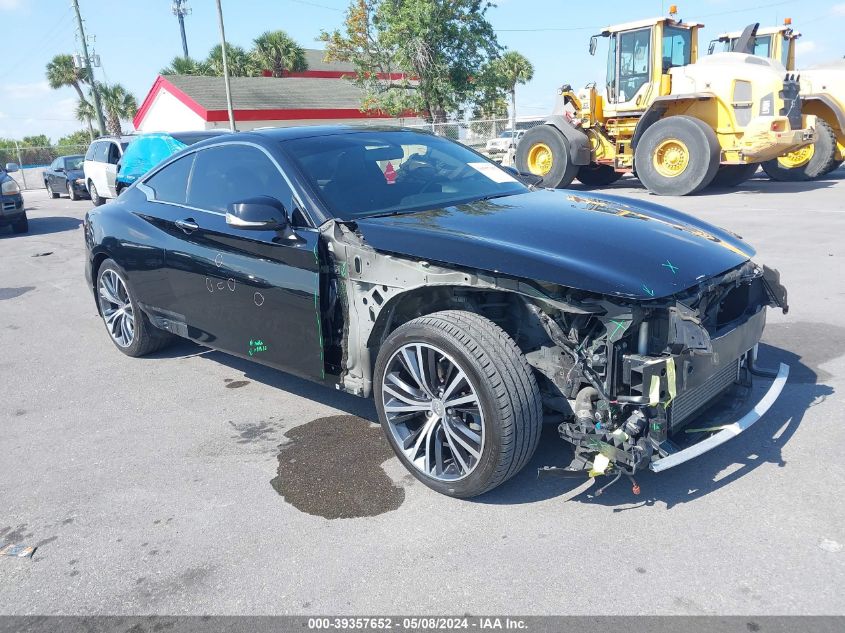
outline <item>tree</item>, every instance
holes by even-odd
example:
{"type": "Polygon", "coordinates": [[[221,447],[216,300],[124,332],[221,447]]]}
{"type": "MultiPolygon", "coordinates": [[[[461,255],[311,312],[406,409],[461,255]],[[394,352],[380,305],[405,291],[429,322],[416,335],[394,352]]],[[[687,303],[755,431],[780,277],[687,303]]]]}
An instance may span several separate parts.
{"type": "Polygon", "coordinates": [[[135,97],[119,84],[108,85],[100,84],[98,86],[107,121],[107,126],[110,133],[118,136],[122,134],[121,121],[134,117],[137,111],[137,103],[135,97]]]}
{"type": "MultiPolygon", "coordinates": [[[[508,113],[508,107],[506,98],[507,94],[502,76],[498,71],[495,59],[485,63],[475,81],[476,94],[472,111],[472,118],[482,120],[506,118],[508,113]]],[[[497,133],[498,129],[493,131],[497,133]]]]}
{"type": "MultiPolygon", "coordinates": [[[[51,89],[58,89],[64,87],[73,87],[76,91],[80,102],[86,101],[82,88],[83,84],[92,84],[86,68],[77,68],[71,55],[67,54],[55,55],[46,66],[46,76],[51,89]]],[[[92,139],[93,137],[93,120],[96,116],[95,110],[91,106],[89,118],[85,120],[89,128],[92,139]]]]}
{"type": "Polygon", "coordinates": [[[208,76],[214,74],[209,64],[205,61],[199,61],[189,57],[178,56],[173,58],[169,66],[161,70],[159,74],[164,75],[195,75],[208,76]]]}
{"type": "Polygon", "coordinates": [[[327,59],[353,63],[357,74],[352,80],[366,92],[361,110],[379,109],[397,116],[407,109],[422,113],[429,121],[441,122],[473,98],[476,91],[474,82],[486,61],[497,54],[499,49],[494,30],[484,15],[491,4],[485,0],[351,0],[342,31],[322,32],[320,38],[326,45],[327,59]],[[395,80],[385,73],[404,73],[404,79],[395,80]]]}
{"type": "Polygon", "coordinates": [[[254,47],[252,51],[252,55],[258,65],[263,69],[269,70],[273,77],[282,77],[286,71],[291,72],[302,72],[308,68],[304,49],[281,29],[273,31],[267,31],[254,40],[254,47]]]}
{"type": "Polygon", "coordinates": [[[518,52],[514,51],[508,51],[503,55],[494,61],[493,66],[497,75],[501,77],[505,89],[509,92],[511,99],[511,130],[515,133],[516,125],[516,101],[515,97],[517,84],[525,84],[533,78],[534,68],[530,61],[524,56],[518,52]]]}
{"type": "MultiPolygon", "coordinates": [[[[241,47],[227,43],[227,60],[228,70],[230,77],[236,77],[255,76],[259,74],[259,70],[252,56],[241,47]]],[[[207,64],[211,71],[212,75],[219,76],[223,76],[222,45],[218,44],[212,48],[205,63],[207,64]]]]}
{"type": "Polygon", "coordinates": [[[94,130],[92,122],[96,115],[95,109],[93,105],[90,101],[80,98],[75,109],[75,116],[78,121],[86,123],[87,125],[90,140],[93,140],[95,136],[94,130]]]}
{"type": "Polygon", "coordinates": [[[56,145],[60,155],[67,155],[71,154],[84,153],[85,149],[88,145],[90,140],[88,131],[84,130],[79,130],[66,136],[59,138],[56,145]]]}

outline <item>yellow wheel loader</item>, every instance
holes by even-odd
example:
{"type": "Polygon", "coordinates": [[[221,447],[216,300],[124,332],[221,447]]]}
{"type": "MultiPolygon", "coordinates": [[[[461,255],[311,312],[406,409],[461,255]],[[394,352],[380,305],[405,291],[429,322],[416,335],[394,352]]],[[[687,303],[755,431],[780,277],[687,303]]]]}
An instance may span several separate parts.
{"type": "MultiPolygon", "coordinates": [[[[845,158],[845,60],[839,60],[835,62],[800,71],[800,88],[802,104],[802,112],[816,117],[816,142],[811,145],[764,163],[763,168],[772,179],[784,181],[800,181],[821,177],[840,166],[845,158]]],[[[796,44],[802,33],[793,30],[791,19],[787,18],[782,26],[759,29],[745,51],[768,59],[780,61],[787,71],[796,71],[796,44]]],[[[740,33],[724,33],[710,43],[710,52],[723,51],[736,51],[740,33]]]]}
{"type": "Polygon", "coordinates": [[[803,124],[798,99],[799,88],[778,63],[739,53],[722,53],[698,58],[698,31],[703,25],[674,19],[674,6],[667,16],[609,27],[590,39],[590,53],[594,55],[599,37],[609,41],[606,85],[601,90],[593,83],[577,93],[563,85],[554,114],[543,124],[526,132],[517,149],[516,168],[542,177],[544,187],[567,187],[576,176],[585,185],[604,186],[632,170],[649,190],[660,195],[685,195],[695,193],[717,179],[727,185],[751,177],[759,163],[812,144],[814,129],[803,124]]]}

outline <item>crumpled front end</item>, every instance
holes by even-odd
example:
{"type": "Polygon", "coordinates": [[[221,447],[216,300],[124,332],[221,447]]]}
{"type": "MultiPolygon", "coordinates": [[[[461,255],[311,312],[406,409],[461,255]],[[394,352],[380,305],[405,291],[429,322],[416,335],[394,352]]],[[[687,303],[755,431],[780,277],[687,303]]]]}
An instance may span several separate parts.
{"type": "Polygon", "coordinates": [[[729,423],[716,423],[705,414],[715,402],[727,400],[729,392],[750,391],[752,375],[761,373],[756,366],[756,349],[763,333],[767,306],[778,306],[787,312],[787,295],[776,271],[749,262],[671,298],[633,303],[607,298],[580,301],[581,314],[537,310],[544,327],[566,361],[550,374],[551,362],[542,365],[553,389],[559,389],[558,405],[569,403],[569,410],[557,407],[565,417],[559,428],[561,437],[575,447],[575,458],[567,471],[589,470],[591,475],[618,473],[631,476],[645,469],[660,471],[678,465],[726,441],[754,423],[779,395],[789,370],[783,365],[768,393],[751,412],[729,423]]]}

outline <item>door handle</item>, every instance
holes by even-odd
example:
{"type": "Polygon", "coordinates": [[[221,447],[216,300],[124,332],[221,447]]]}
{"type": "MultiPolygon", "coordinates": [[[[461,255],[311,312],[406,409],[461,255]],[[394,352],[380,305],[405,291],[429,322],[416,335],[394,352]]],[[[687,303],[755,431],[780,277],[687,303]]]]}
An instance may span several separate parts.
{"type": "Polygon", "coordinates": [[[190,233],[197,230],[199,227],[197,223],[191,218],[187,218],[189,219],[175,221],[175,225],[186,233],[190,233]]]}

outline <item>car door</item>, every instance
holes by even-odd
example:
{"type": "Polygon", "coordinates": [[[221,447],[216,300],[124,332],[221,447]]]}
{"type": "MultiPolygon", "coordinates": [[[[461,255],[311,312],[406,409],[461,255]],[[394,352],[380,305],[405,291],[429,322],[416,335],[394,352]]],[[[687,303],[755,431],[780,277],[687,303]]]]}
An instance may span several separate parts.
{"type": "Polygon", "coordinates": [[[319,292],[318,230],[308,226],[297,226],[295,240],[283,238],[277,231],[249,230],[228,226],[225,213],[230,204],[257,196],[270,196],[280,201],[290,214],[294,204],[294,195],[277,162],[263,149],[254,144],[233,142],[201,149],[196,154],[188,191],[186,208],[182,209],[182,217],[174,222],[181,240],[179,248],[167,250],[166,259],[178,311],[185,316],[189,337],[222,350],[259,361],[305,377],[320,379],[324,377],[319,292]]]}
{"type": "Polygon", "coordinates": [[[110,141],[106,157],[105,174],[106,187],[103,191],[107,192],[106,195],[111,198],[117,197],[116,181],[117,173],[117,166],[120,160],[122,153],[119,143],[110,141]]]}
{"type": "Polygon", "coordinates": [[[109,149],[112,144],[108,141],[100,141],[95,144],[90,175],[86,174],[94,184],[98,193],[102,197],[108,196],[108,182],[106,170],[107,170],[109,149]]]}
{"type": "Polygon", "coordinates": [[[45,172],[45,180],[48,186],[54,191],[60,191],[56,187],[56,183],[55,179],[57,167],[61,159],[57,158],[49,165],[45,172]]]}

